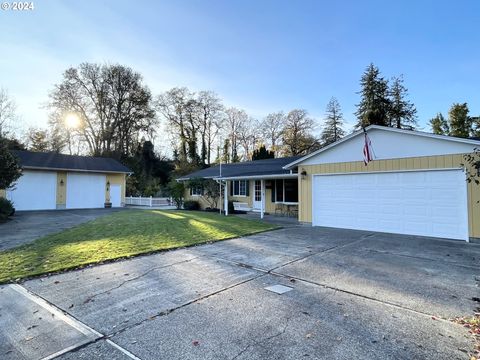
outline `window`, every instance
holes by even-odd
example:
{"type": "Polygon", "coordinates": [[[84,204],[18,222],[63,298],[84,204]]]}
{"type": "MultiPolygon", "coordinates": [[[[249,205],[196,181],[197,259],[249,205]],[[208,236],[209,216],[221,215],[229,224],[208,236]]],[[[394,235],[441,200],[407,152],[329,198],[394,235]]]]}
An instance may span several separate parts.
{"type": "Polygon", "coordinates": [[[238,181],[233,181],[233,193],[232,191],[233,196],[247,196],[247,181],[245,180],[236,180],[238,181]]]}
{"type": "Polygon", "coordinates": [[[193,196],[202,196],[203,194],[203,188],[199,186],[194,186],[196,187],[190,187],[190,195],[193,196]]]}
{"type": "Polygon", "coordinates": [[[275,182],[275,202],[281,203],[285,202],[286,203],[298,203],[298,179],[276,179],[275,182]]]}

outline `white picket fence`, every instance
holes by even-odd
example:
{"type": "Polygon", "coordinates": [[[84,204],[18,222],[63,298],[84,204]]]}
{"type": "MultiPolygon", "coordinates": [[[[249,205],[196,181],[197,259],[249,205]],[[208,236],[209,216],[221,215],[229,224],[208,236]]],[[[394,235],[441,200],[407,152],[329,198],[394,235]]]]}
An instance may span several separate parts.
{"type": "Polygon", "coordinates": [[[165,198],[143,197],[133,197],[129,196],[131,197],[126,197],[125,200],[126,205],[138,206],[157,207],[166,206],[170,206],[173,202],[171,198],[163,197],[165,198]]]}

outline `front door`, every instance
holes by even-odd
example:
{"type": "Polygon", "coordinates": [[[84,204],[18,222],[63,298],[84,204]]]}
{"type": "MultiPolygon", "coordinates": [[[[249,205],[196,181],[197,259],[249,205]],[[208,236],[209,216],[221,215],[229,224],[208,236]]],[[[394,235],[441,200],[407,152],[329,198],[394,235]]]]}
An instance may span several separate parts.
{"type": "Polygon", "coordinates": [[[256,210],[260,210],[262,202],[261,201],[261,181],[259,180],[255,180],[254,183],[254,189],[253,208],[256,210]]]}

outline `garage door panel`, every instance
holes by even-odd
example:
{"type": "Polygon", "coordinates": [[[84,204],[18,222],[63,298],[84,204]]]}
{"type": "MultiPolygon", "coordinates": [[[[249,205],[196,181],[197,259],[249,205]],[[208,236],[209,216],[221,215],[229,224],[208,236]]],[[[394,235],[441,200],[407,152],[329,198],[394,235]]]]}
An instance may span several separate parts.
{"type": "Polygon", "coordinates": [[[314,176],[313,187],[313,225],[340,227],[356,229],[451,238],[467,240],[468,234],[467,194],[466,189],[465,174],[460,170],[451,170],[356,174],[314,176]],[[346,184],[350,184],[348,191],[344,191],[346,184]]]}
{"type": "Polygon", "coordinates": [[[16,210],[49,210],[56,209],[56,190],[57,176],[56,172],[34,171],[24,171],[15,186],[15,189],[11,191],[7,191],[7,198],[13,202],[16,210]]]}
{"type": "Polygon", "coordinates": [[[88,174],[76,173],[67,173],[67,184],[66,207],[70,209],[93,208],[103,208],[105,201],[105,193],[106,179],[105,175],[86,173],[88,174]]]}

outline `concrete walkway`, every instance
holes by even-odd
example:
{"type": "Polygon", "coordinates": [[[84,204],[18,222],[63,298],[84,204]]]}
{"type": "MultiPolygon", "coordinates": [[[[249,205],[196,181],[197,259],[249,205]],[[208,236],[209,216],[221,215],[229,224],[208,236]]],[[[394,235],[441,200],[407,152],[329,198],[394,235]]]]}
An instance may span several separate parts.
{"type": "Polygon", "coordinates": [[[19,287],[3,286],[0,291],[0,359],[41,359],[44,355],[64,352],[60,359],[369,359],[467,359],[475,345],[466,328],[447,320],[456,316],[471,316],[478,306],[480,266],[480,246],[457,241],[302,226],[292,226],[281,230],[113,263],[26,282],[19,287]],[[47,313],[34,312],[44,298],[47,313]],[[59,319],[47,314],[56,310],[67,317],[59,319]],[[280,294],[273,291],[279,284],[289,291],[280,294]],[[11,313],[21,314],[21,321],[14,322],[11,313]],[[59,335],[45,333],[46,329],[58,330],[59,335]],[[30,298],[18,301],[23,295],[30,298]],[[48,341],[49,335],[57,341],[48,341]]]}

